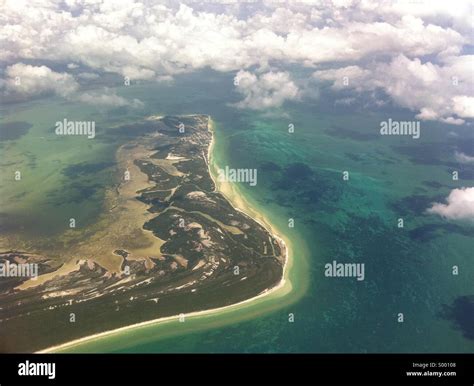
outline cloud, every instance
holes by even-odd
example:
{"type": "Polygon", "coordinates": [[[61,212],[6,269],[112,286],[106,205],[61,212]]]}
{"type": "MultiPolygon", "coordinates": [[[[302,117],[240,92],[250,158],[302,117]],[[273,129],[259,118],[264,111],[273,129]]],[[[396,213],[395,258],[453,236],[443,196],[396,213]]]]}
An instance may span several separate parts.
{"type": "Polygon", "coordinates": [[[65,97],[70,95],[78,89],[79,85],[71,75],[66,73],[58,73],[45,66],[34,66],[20,63],[6,67],[5,76],[1,85],[3,95],[13,100],[21,100],[42,95],[55,94],[65,97]]]}
{"type": "MultiPolygon", "coordinates": [[[[408,1],[393,1],[371,2],[355,0],[292,2],[281,3],[264,1],[238,4],[212,4],[208,2],[184,1],[179,5],[168,2],[158,4],[135,0],[117,2],[106,0],[36,1],[33,7],[27,0],[5,0],[2,9],[0,36],[0,61],[10,64],[30,61],[61,64],[71,70],[82,68],[94,73],[115,73],[132,81],[169,79],[175,75],[209,67],[217,71],[234,72],[254,70],[281,73],[296,65],[335,71],[343,66],[354,71],[352,80],[361,80],[355,91],[383,89],[395,103],[418,112],[420,119],[433,119],[458,125],[473,117],[472,82],[468,67],[472,65],[472,56],[462,55],[463,48],[474,44],[470,28],[471,5],[469,1],[457,1],[455,7],[443,1],[430,1],[430,6],[408,1]],[[452,88],[452,77],[460,77],[457,89],[452,88]],[[375,72],[376,79],[370,79],[371,72],[375,72]]],[[[266,97],[269,106],[278,102],[278,92],[266,97]]]]}
{"type": "MultiPolygon", "coordinates": [[[[453,110],[458,116],[468,118],[474,118],[474,97],[463,95],[458,95],[453,97],[452,98],[453,106],[453,110]]],[[[474,65],[474,60],[472,64],[474,65]]]]}
{"type": "Polygon", "coordinates": [[[144,106],[143,102],[137,99],[134,99],[130,101],[122,97],[117,95],[113,92],[107,89],[102,92],[98,91],[88,92],[83,93],[76,96],[74,99],[84,103],[97,106],[112,107],[118,107],[129,106],[133,108],[140,108],[144,106]]]}
{"type": "Polygon", "coordinates": [[[234,105],[241,108],[248,108],[256,110],[261,110],[270,108],[279,107],[287,100],[297,99],[299,96],[299,90],[290,77],[289,72],[269,72],[258,76],[249,72],[240,70],[234,78],[234,83],[238,92],[244,95],[244,99],[234,105]]]}
{"type": "Polygon", "coordinates": [[[320,80],[328,80],[333,82],[332,87],[336,91],[344,89],[353,90],[357,92],[368,92],[382,89],[396,104],[418,112],[417,118],[424,120],[439,120],[449,124],[463,124],[465,118],[474,118],[474,99],[471,95],[474,85],[472,75],[472,66],[474,62],[474,56],[468,55],[446,58],[443,64],[439,65],[428,62],[423,63],[418,58],[410,59],[401,54],[387,62],[371,63],[364,67],[353,65],[336,69],[320,70],[313,73],[313,77],[320,80]]]}
{"type": "MultiPolygon", "coordinates": [[[[70,100],[77,101],[91,105],[113,107],[130,106],[136,108],[143,107],[143,103],[138,99],[134,99],[130,101],[117,95],[108,89],[101,91],[93,91],[82,93],[79,92],[79,85],[72,75],[65,73],[56,72],[45,66],[35,66],[18,63],[17,64],[7,67],[5,72],[6,76],[2,83],[0,83],[0,88],[4,97],[12,101],[17,101],[44,95],[58,95],[70,100]]],[[[94,74],[86,73],[82,73],[78,76],[83,79],[95,79],[94,74]]]]}
{"type": "Polygon", "coordinates": [[[443,18],[421,12],[410,12],[409,7],[403,10],[393,7],[370,8],[363,2],[350,2],[350,6],[343,7],[336,3],[329,7],[324,2],[304,5],[285,4],[285,8],[271,3],[255,4],[251,16],[244,18],[232,14],[234,8],[227,8],[226,12],[196,11],[190,6],[183,4],[176,8],[159,5],[147,5],[141,1],[118,2],[107,1],[99,2],[72,0],[66,2],[46,1],[40,2],[31,7],[28,2],[19,0],[6,0],[3,13],[5,24],[2,30],[2,52],[0,59],[12,61],[19,58],[59,60],[68,63],[82,64],[89,67],[118,73],[136,79],[150,79],[157,75],[166,75],[208,67],[221,71],[234,71],[279,60],[288,63],[300,62],[308,65],[336,61],[355,61],[380,53],[403,54],[407,56],[438,54],[449,49],[451,53],[459,52],[468,39],[455,29],[462,20],[468,21],[468,14],[443,13],[443,18]],[[443,26],[435,24],[440,20],[449,25],[443,26]],[[422,19],[429,16],[430,23],[422,19]]]}
{"type": "Polygon", "coordinates": [[[432,207],[427,210],[428,213],[437,214],[447,219],[451,219],[455,220],[462,219],[474,219],[474,187],[469,187],[467,188],[455,189],[451,191],[446,200],[448,204],[437,203],[433,203],[432,207]]]}
{"type": "Polygon", "coordinates": [[[474,163],[474,157],[466,154],[465,153],[456,151],[455,154],[455,158],[458,162],[467,164],[472,163],[474,163]]]}

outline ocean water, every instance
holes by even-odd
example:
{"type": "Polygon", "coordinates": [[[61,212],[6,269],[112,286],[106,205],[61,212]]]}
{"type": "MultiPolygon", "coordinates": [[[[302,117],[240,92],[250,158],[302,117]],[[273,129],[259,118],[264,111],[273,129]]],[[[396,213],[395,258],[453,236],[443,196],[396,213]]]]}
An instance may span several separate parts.
{"type": "Polygon", "coordinates": [[[25,135],[13,142],[4,142],[5,162],[15,158],[16,164],[1,168],[9,173],[2,175],[3,207],[11,208],[8,220],[21,213],[27,219],[29,207],[37,208],[27,233],[39,238],[45,223],[51,223],[48,233],[60,232],[64,218],[84,207],[82,222],[93,222],[104,190],[111,182],[107,177],[113,168],[113,155],[117,144],[100,141],[100,129],[127,122],[149,114],[209,113],[217,124],[215,155],[218,164],[235,168],[257,168],[258,186],[238,185],[252,206],[262,212],[293,242],[294,266],[290,277],[297,290],[304,288],[304,294],[293,299],[291,293],[284,301],[272,299],[236,311],[204,317],[184,323],[169,323],[126,332],[75,347],[72,351],[154,352],[474,352],[474,264],[472,260],[474,228],[472,223],[449,221],[425,212],[432,202],[442,202],[452,189],[474,185],[473,170],[456,162],[455,150],[474,156],[473,128],[422,122],[420,139],[379,135],[380,122],[388,119],[413,121],[414,113],[389,106],[381,109],[365,108],[364,101],[354,106],[336,106],[331,98],[323,97],[292,103],[270,113],[236,109],[233,104],[240,96],[230,92],[233,75],[206,72],[182,76],[169,84],[142,84],[116,90],[122,95],[143,100],[144,108],[139,110],[127,109],[105,110],[66,103],[55,111],[58,101],[49,99],[19,107],[14,111],[4,106],[3,121],[24,121],[33,125],[25,135]],[[93,117],[99,122],[98,140],[68,146],[65,139],[56,147],[42,145],[41,138],[63,114],[93,117]],[[16,166],[29,163],[34,158],[38,178],[34,195],[29,184],[21,191],[5,180],[16,166]],[[365,279],[325,277],[324,265],[333,261],[347,263],[365,263],[365,279]],[[67,171],[84,162],[98,167],[80,174],[80,180],[70,181],[67,171]],[[84,193],[74,191],[91,183],[93,192],[84,200],[84,193]],[[459,181],[452,181],[453,170],[459,171],[459,181]],[[404,228],[397,228],[398,218],[404,218],[404,228]],[[459,275],[452,275],[453,265],[459,266],[459,275]],[[288,124],[294,124],[294,133],[288,133],[288,124]],[[349,180],[343,180],[343,171],[349,172],[349,180]],[[65,189],[66,193],[59,195],[50,193],[65,189]],[[294,229],[288,226],[289,219],[294,219],[294,229]],[[77,200],[71,200],[71,194],[77,194],[77,200]]]}

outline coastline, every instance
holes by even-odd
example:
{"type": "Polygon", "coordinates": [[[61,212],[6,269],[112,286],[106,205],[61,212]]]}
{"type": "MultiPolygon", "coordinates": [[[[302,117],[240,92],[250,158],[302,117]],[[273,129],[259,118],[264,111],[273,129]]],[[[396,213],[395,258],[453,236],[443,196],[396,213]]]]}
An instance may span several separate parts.
{"type": "MultiPolygon", "coordinates": [[[[285,250],[282,277],[279,283],[266,290],[270,292],[284,286],[287,281],[291,287],[287,275],[292,262],[292,255],[289,247],[290,241],[285,237],[283,232],[281,232],[267,219],[263,213],[254,209],[244,197],[246,196],[238,191],[238,187],[234,184],[226,182],[220,182],[216,176],[217,165],[213,153],[216,140],[215,127],[211,117],[209,116],[208,130],[210,130],[212,134],[211,142],[209,146],[207,160],[209,173],[215,185],[215,190],[221,193],[233,207],[236,210],[251,218],[259,224],[273,237],[277,240],[279,244],[283,246],[285,250]]],[[[256,298],[255,296],[249,300],[256,298]]],[[[289,291],[292,291],[290,286],[289,291]]]]}
{"type": "MultiPolygon", "coordinates": [[[[234,208],[258,223],[284,248],[284,259],[281,279],[277,284],[250,298],[226,306],[185,313],[186,320],[194,320],[205,317],[214,316],[229,312],[236,312],[244,307],[253,305],[263,298],[267,299],[273,296],[278,299],[287,295],[294,289],[288,274],[293,266],[293,251],[291,241],[271,223],[263,213],[256,210],[240,192],[236,184],[222,182],[218,182],[216,175],[217,166],[214,151],[216,140],[214,123],[209,115],[208,129],[212,134],[210,143],[208,147],[207,161],[208,171],[215,185],[215,190],[220,192],[234,208]]],[[[135,331],[143,328],[163,326],[173,322],[178,322],[180,315],[171,315],[133,324],[87,336],[40,350],[36,353],[52,353],[60,351],[66,351],[75,347],[102,339],[116,336],[123,333],[135,331]]],[[[300,296],[295,296],[289,303],[296,301],[300,296]]],[[[279,302],[279,309],[287,302],[279,302]]],[[[299,291],[301,295],[304,291],[299,291]]],[[[221,325],[229,324],[225,322],[221,325]]]]}

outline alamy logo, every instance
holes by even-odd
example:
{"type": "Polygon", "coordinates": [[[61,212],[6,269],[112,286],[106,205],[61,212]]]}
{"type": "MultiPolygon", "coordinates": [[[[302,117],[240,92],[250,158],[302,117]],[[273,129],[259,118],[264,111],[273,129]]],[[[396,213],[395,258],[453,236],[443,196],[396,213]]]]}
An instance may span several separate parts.
{"type": "Polygon", "coordinates": [[[0,263],[0,277],[24,277],[37,278],[38,274],[38,264],[32,263],[24,263],[18,264],[7,261],[4,263],[0,263]]]}
{"type": "Polygon", "coordinates": [[[88,139],[91,139],[95,137],[95,121],[70,121],[64,118],[63,121],[57,121],[55,124],[55,133],[58,135],[80,135],[87,136],[88,139]]]}
{"type": "Polygon", "coordinates": [[[31,363],[27,360],[23,363],[19,363],[18,368],[18,376],[46,376],[50,379],[55,379],[55,363],[31,363]]]}
{"type": "Polygon", "coordinates": [[[236,169],[230,168],[226,165],[225,169],[218,169],[218,180],[221,182],[240,182],[249,183],[250,186],[255,186],[257,183],[257,169],[236,169]]]}
{"type": "Polygon", "coordinates": [[[393,121],[390,117],[387,121],[382,121],[380,124],[380,135],[410,135],[414,139],[420,138],[420,121],[393,121]]]}
{"type": "Polygon", "coordinates": [[[365,277],[365,263],[338,263],[335,260],[331,263],[327,263],[325,266],[325,277],[356,277],[358,281],[363,281],[365,277]]]}

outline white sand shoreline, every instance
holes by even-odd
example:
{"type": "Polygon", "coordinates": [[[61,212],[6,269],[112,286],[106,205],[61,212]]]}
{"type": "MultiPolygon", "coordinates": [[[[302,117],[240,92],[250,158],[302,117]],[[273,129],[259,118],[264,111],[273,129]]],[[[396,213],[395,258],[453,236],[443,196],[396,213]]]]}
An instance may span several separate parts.
{"type": "MultiPolygon", "coordinates": [[[[209,115],[208,129],[212,134],[211,141],[208,147],[207,161],[208,171],[210,176],[214,182],[216,191],[219,191],[229,202],[234,208],[252,219],[258,223],[273,237],[283,246],[284,254],[284,261],[281,280],[275,286],[268,288],[254,297],[226,306],[191,312],[184,314],[186,318],[203,316],[212,314],[227,310],[237,309],[243,305],[250,303],[274,293],[289,284],[288,292],[291,291],[291,284],[287,279],[289,264],[291,255],[288,245],[289,245],[279,233],[275,231],[275,227],[265,218],[263,214],[259,213],[254,209],[241,197],[236,204],[234,195],[238,193],[232,190],[230,183],[227,189],[217,183],[217,179],[214,176],[211,169],[211,158],[213,149],[215,142],[215,136],[211,118],[209,115]],[[252,211],[254,214],[258,213],[258,218],[251,216],[252,211]]],[[[180,314],[168,316],[137,323],[114,329],[94,334],[57,345],[39,351],[36,353],[53,353],[56,351],[74,347],[82,343],[117,334],[134,329],[178,320],[180,314]]]]}

